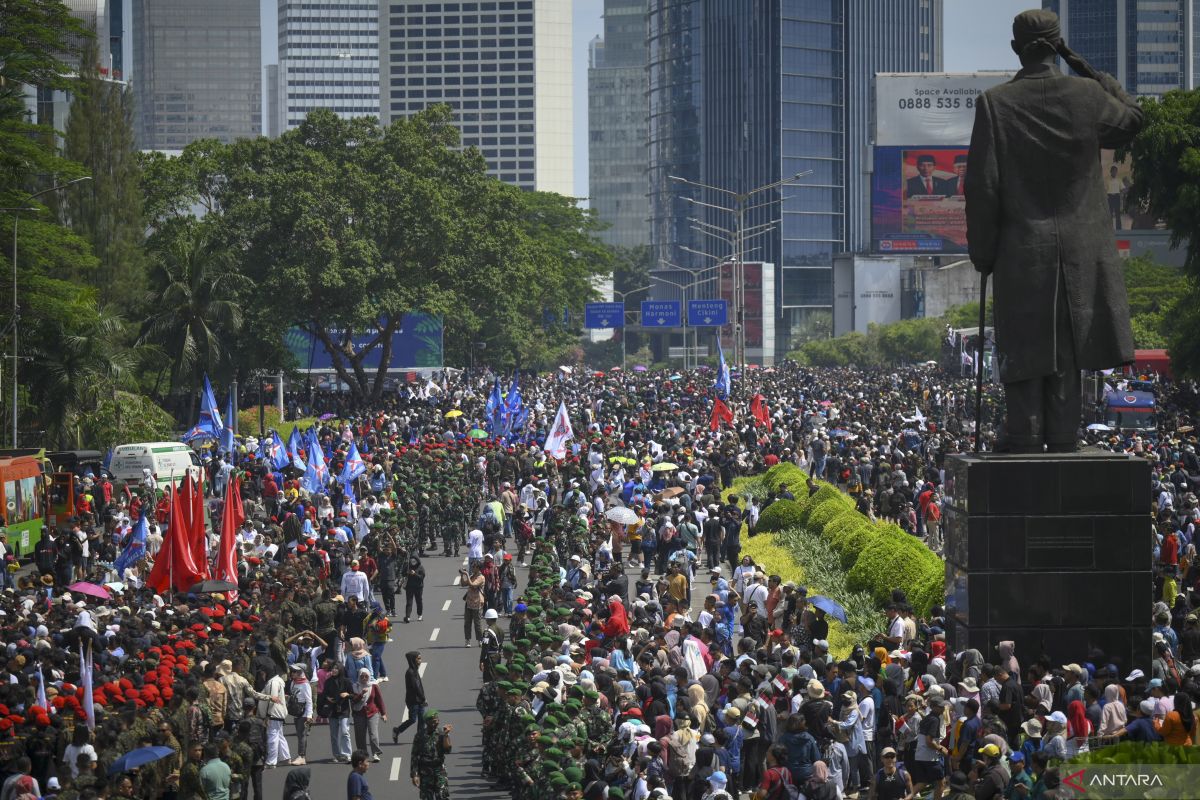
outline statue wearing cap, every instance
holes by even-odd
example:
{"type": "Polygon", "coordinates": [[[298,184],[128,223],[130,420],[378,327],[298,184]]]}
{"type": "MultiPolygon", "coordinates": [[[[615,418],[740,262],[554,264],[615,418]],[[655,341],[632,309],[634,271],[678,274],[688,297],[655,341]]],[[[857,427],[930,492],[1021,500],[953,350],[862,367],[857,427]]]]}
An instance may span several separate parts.
{"type": "Polygon", "coordinates": [[[1114,246],[1111,219],[1100,168],[1099,149],[1126,146],[1142,127],[1142,111],[1111,76],[1097,71],[1069,49],[1061,35],[1057,15],[1044,9],[1021,12],[1014,20],[1012,46],[1023,66],[1012,81],[989,89],[977,101],[965,189],[969,255],[977,270],[994,278],[995,335],[1000,379],[1005,385],[1007,445],[1012,452],[1074,452],[1081,413],[1080,369],[1101,370],[1132,361],[1134,348],[1122,268],[1114,246]],[[1056,64],[1060,56],[1079,77],[1063,75],[1056,64]]]}

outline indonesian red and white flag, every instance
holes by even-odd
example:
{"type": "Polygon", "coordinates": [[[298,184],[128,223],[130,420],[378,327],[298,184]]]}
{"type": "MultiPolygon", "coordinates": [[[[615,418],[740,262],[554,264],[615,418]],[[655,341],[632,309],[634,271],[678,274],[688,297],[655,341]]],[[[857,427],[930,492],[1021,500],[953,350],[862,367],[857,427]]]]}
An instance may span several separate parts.
{"type": "Polygon", "coordinates": [[[556,459],[563,459],[566,455],[566,442],[573,437],[573,429],[565,405],[565,401],[560,401],[560,406],[545,441],[544,450],[547,454],[556,459]]]}

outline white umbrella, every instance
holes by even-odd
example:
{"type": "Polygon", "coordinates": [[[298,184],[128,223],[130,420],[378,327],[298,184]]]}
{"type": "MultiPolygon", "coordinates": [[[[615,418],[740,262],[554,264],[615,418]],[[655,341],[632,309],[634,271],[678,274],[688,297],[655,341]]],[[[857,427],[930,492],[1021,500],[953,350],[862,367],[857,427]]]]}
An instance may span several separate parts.
{"type": "Polygon", "coordinates": [[[1099,423],[1095,423],[1087,425],[1087,430],[1092,431],[1108,432],[1113,430],[1113,428],[1105,424],[1099,423]]]}
{"type": "Polygon", "coordinates": [[[629,525],[638,523],[640,519],[635,511],[627,507],[615,507],[607,510],[605,514],[606,518],[613,522],[623,525],[629,525]]]}

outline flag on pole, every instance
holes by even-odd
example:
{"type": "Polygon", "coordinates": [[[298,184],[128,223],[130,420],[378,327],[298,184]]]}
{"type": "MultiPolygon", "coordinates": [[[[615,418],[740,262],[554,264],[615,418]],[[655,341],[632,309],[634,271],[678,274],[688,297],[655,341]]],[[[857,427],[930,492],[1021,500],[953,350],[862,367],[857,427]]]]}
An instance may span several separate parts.
{"type": "Polygon", "coordinates": [[[291,457],[293,466],[297,469],[304,470],[305,466],[304,455],[306,451],[305,445],[297,429],[294,426],[289,437],[287,448],[288,452],[291,457]]]}
{"type": "Polygon", "coordinates": [[[183,441],[188,442],[198,439],[221,439],[223,423],[208,375],[204,374],[199,420],[197,424],[183,437],[183,441]]]}
{"type": "Polygon", "coordinates": [[[147,555],[146,546],[148,534],[148,527],[147,514],[143,511],[139,515],[131,533],[122,550],[114,562],[114,569],[117,573],[119,579],[123,579],[124,571],[138,562],[147,555]]]}
{"type": "Polygon", "coordinates": [[[282,470],[292,461],[288,450],[277,431],[272,431],[270,439],[266,444],[266,454],[269,458],[273,468],[277,470],[282,470]]]}
{"type": "Polygon", "coordinates": [[[504,402],[501,392],[500,380],[499,376],[496,376],[493,388],[486,402],[485,411],[489,428],[494,435],[500,434],[501,415],[503,410],[504,402]]]}
{"type": "Polygon", "coordinates": [[[772,431],[772,424],[768,407],[762,394],[757,392],[751,400],[750,409],[752,417],[756,420],[756,425],[761,425],[766,427],[769,433],[772,431]]]}
{"type": "Polygon", "coordinates": [[[228,397],[226,415],[224,420],[224,424],[221,430],[220,447],[225,453],[232,454],[234,451],[234,429],[233,431],[235,409],[234,404],[234,392],[231,390],[228,397]]]}
{"type": "Polygon", "coordinates": [[[342,470],[338,480],[343,483],[349,483],[366,472],[365,462],[361,457],[356,444],[352,441],[342,470]]]}
{"type": "MultiPolygon", "coordinates": [[[[236,545],[237,531],[246,519],[240,491],[240,478],[232,478],[227,485],[221,523],[220,540],[214,577],[219,580],[224,580],[238,584],[238,564],[239,550],[236,545]]],[[[230,601],[237,601],[237,590],[226,593],[230,601]]]]}
{"type": "Polygon", "coordinates": [[[85,658],[84,642],[80,641],[79,645],[81,685],[83,692],[83,698],[82,705],[85,712],[86,723],[90,731],[95,729],[95,716],[93,692],[93,671],[89,639],[89,648],[85,658]]]}
{"type": "Polygon", "coordinates": [[[714,388],[717,398],[723,400],[728,398],[731,388],[731,378],[730,371],[724,356],[719,333],[716,338],[719,360],[719,366],[714,384],[714,388]]]}
{"type": "Polygon", "coordinates": [[[38,669],[38,677],[37,704],[51,714],[55,714],[56,710],[49,703],[45,688],[45,680],[41,664],[39,662],[38,669]]]}
{"type": "Polygon", "coordinates": [[[565,405],[565,401],[560,401],[560,405],[549,433],[546,438],[543,449],[547,454],[556,459],[566,458],[566,442],[573,437],[573,429],[565,405]]]}
{"type": "Polygon", "coordinates": [[[710,423],[710,430],[715,432],[719,429],[721,422],[732,424],[734,420],[734,416],[732,412],[729,408],[720,398],[715,398],[710,423]]]}
{"type": "Polygon", "coordinates": [[[315,442],[310,441],[308,449],[308,463],[302,481],[304,488],[312,494],[325,494],[328,478],[328,469],[323,452],[315,442]]]}
{"type": "Polygon", "coordinates": [[[146,585],[161,593],[171,588],[186,590],[207,576],[207,568],[202,569],[195,563],[190,534],[189,522],[191,515],[192,498],[187,498],[172,486],[167,489],[171,497],[171,513],[169,525],[146,585]]]}

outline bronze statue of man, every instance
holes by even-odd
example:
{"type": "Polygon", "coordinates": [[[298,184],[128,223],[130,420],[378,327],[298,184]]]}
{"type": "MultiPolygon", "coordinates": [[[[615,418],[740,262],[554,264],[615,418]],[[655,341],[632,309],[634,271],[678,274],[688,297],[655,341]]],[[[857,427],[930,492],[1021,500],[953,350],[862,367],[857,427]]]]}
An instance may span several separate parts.
{"type": "Polygon", "coordinates": [[[1128,144],[1142,126],[1142,111],[1111,76],[1095,70],[1064,43],[1055,13],[1032,9],[1014,18],[1012,47],[1023,66],[1012,81],[985,91],[977,103],[965,187],[969,255],[977,271],[993,275],[995,332],[1000,380],[1005,385],[1007,450],[1018,453],[1075,451],[1081,418],[1081,369],[1102,369],[1133,361],[1134,349],[1121,263],[1116,252],[1099,151],[1128,144]],[[1060,55],[1079,77],[1062,75],[1057,64],[1060,55]]]}

